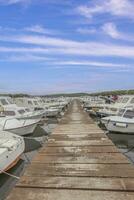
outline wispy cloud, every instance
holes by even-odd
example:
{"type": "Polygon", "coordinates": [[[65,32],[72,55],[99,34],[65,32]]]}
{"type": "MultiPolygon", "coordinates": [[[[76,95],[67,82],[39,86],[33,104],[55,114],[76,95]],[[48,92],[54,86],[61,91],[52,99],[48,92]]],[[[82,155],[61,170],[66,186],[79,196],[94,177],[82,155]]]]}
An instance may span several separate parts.
{"type": "Polygon", "coordinates": [[[73,55],[90,56],[112,56],[119,57],[134,58],[134,46],[114,44],[110,43],[98,42],[87,41],[81,42],[74,40],[65,39],[54,37],[41,36],[25,35],[16,35],[12,36],[1,36],[0,39],[2,41],[6,41],[14,43],[27,44],[34,45],[33,47],[29,48],[14,48],[8,47],[10,48],[5,47],[1,47],[0,50],[1,52],[8,51],[28,51],[38,53],[36,52],[44,53],[73,55]]]}
{"type": "Polygon", "coordinates": [[[92,34],[96,33],[96,29],[94,28],[79,28],[76,30],[78,33],[85,34],[92,34]]]}
{"type": "Polygon", "coordinates": [[[30,0],[0,0],[0,4],[5,5],[10,5],[22,3],[23,4],[27,4],[27,5],[32,1],[30,0]]]}
{"type": "Polygon", "coordinates": [[[123,67],[128,67],[128,65],[122,64],[109,63],[103,62],[98,62],[84,61],[55,61],[53,62],[52,63],[52,64],[57,65],[61,65],[65,66],[66,65],[71,66],[69,65],[76,66],[82,66],[80,65],[85,66],[89,66],[104,67],[119,67],[123,68],[121,67],[125,68],[123,67]]]}
{"type": "Polygon", "coordinates": [[[28,54],[24,54],[18,55],[19,54],[12,55],[7,57],[7,55],[4,59],[4,56],[1,60],[0,58],[0,61],[15,62],[24,62],[22,63],[27,62],[43,62],[44,64],[44,61],[48,61],[53,60],[52,58],[48,58],[43,56],[34,55],[27,53],[28,54]]]}
{"type": "Polygon", "coordinates": [[[94,15],[107,13],[114,16],[130,18],[130,19],[134,18],[134,11],[133,13],[134,7],[134,2],[130,0],[98,0],[96,2],[95,0],[93,5],[82,5],[77,7],[76,10],[78,13],[86,17],[87,18],[92,18],[94,15]]]}
{"type": "Polygon", "coordinates": [[[52,30],[45,28],[41,25],[35,25],[31,26],[24,28],[24,30],[30,32],[43,34],[50,35],[54,35],[59,34],[59,32],[54,30],[52,30]]]}
{"type": "Polygon", "coordinates": [[[113,38],[118,39],[122,38],[122,34],[118,31],[115,24],[113,23],[107,23],[103,25],[102,29],[104,32],[106,34],[113,38]]]}
{"type": "Polygon", "coordinates": [[[119,39],[129,41],[134,41],[134,36],[132,35],[121,32],[118,30],[115,24],[110,22],[111,23],[107,23],[103,25],[102,29],[104,33],[115,39],[119,39]]]}

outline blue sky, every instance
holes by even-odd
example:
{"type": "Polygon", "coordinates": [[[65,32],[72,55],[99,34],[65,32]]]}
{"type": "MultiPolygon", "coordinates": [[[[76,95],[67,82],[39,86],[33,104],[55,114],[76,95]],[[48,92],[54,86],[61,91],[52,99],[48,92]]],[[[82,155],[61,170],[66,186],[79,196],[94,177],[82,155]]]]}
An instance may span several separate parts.
{"type": "Polygon", "coordinates": [[[119,89],[133,89],[134,83],[134,0],[47,0],[0,0],[0,93],[13,92],[11,93],[21,92],[33,94],[44,94],[70,92],[90,92],[119,89]]]}

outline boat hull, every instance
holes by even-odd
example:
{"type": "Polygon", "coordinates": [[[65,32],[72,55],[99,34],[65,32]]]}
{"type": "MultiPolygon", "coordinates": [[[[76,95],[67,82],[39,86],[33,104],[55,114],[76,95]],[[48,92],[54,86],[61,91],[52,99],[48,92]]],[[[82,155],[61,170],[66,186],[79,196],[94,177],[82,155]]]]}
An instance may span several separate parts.
{"type": "Polygon", "coordinates": [[[133,123],[129,123],[119,122],[111,121],[105,124],[107,130],[111,132],[122,133],[134,134],[134,124],[133,123]]]}
{"type": "Polygon", "coordinates": [[[33,124],[31,124],[21,127],[14,128],[12,129],[7,129],[5,130],[16,134],[21,136],[26,135],[33,133],[37,125],[37,123],[33,124]]]}
{"type": "MultiPolygon", "coordinates": [[[[19,138],[17,143],[16,143],[15,147],[12,148],[12,150],[8,151],[5,152],[3,156],[2,154],[0,157],[0,173],[4,173],[3,172],[8,170],[15,166],[18,162],[19,161],[21,156],[24,151],[25,147],[25,144],[23,138],[19,138]]],[[[5,146],[4,148],[6,149],[5,146]]],[[[9,134],[11,134],[10,132],[9,134]]],[[[17,135],[16,137],[18,137],[17,135]]]]}

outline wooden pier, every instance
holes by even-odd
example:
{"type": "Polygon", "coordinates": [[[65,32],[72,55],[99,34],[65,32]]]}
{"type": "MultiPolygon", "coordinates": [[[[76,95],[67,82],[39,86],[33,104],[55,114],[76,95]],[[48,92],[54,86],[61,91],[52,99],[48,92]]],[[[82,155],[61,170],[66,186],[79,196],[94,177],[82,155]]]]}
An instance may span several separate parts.
{"type": "Polygon", "coordinates": [[[7,198],[7,200],[134,200],[134,165],[131,164],[125,156],[121,154],[112,142],[96,124],[89,117],[82,109],[80,103],[77,101],[73,101],[67,112],[59,124],[50,137],[47,146],[43,147],[26,170],[20,181],[7,198]]]}

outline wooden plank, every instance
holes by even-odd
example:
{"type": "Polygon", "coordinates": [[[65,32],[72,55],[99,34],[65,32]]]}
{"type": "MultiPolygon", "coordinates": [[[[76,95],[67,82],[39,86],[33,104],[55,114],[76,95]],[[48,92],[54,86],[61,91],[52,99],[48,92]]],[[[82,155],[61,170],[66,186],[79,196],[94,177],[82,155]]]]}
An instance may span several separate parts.
{"type": "Polygon", "coordinates": [[[23,199],[32,200],[70,200],[92,200],[133,200],[134,198],[134,192],[124,192],[104,191],[78,190],[65,190],[53,189],[27,188],[17,188],[15,189],[14,189],[9,198],[6,199],[9,200],[25,200],[23,199]]]}
{"type": "Polygon", "coordinates": [[[46,164],[38,164],[32,163],[27,169],[25,173],[26,176],[44,176],[48,175],[55,176],[74,176],[93,177],[129,177],[134,178],[134,167],[130,164],[50,164],[52,163],[46,164]]]}
{"type": "Polygon", "coordinates": [[[119,152],[117,148],[113,145],[109,145],[111,146],[89,146],[73,147],[65,147],[67,146],[61,147],[51,147],[53,146],[49,147],[49,146],[42,148],[39,152],[40,154],[47,155],[45,154],[50,155],[68,155],[72,156],[71,155],[75,156],[96,153],[115,153],[119,152]]]}
{"type": "Polygon", "coordinates": [[[48,145],[46,146],[64,146],[62,147],[66,146],[70,146],[73,147],[77,146],[81,147],[79,146],[98,146],[96,145],[102,146],[106,146],[113,145],[113,143],[109,140],[104,138],[102,139],[94,140],[78,141],[65,141],[67,140],[62,141],[52,140],[50,138],[48,145]]]}
{"type": "Polygon", "coordinates": [[[57,131],[54,132],[53,135],[58,134],[63,135],[67,135],[65,134],[69,135],[69,134],[73,135],[71,134],[75,135],[82,134],[80,135],[85,134],[92,134],[101,133],[105,135],[103,131],[99,130],[89,130],[81,131],[81,130],[67,131],[62,130],[62,131],[57,130],[57,131]]]}
{"type": "Polygon", "coordinates": [[[37,155],[33,160],[32,163],[46,163],[52,163],[65,164],[69,163],[78,164],[86,163],[88,164],[95,163],[93,164],[108,163],[114,164],[127,163],[125,164],[129,163],[125,156],[124,156],[119,153],[103,153],[99,154],[97,153],[93,153],[89,155],[77,156],[79,157],[73,156],[64,156],[66,155],[60,156],[41,155],[37,155]]]}
{"type": "Polygon", "coordinates": [[[50,137],[50,138],[54,139],[58,141],[60,140],[64,140],[69,141],[67,140],[76,141],[87,140],[91,139],[89,140],[94,139],[108,138],[103,134],[101,133],[95,133],[93,134],[76,134],[78,135],[70,134],[65,134],[61,136],[61,134],[55,134],[50,137]]]}
{"type": "Polygon", "coordinates": [[[71,188],[78,189],[85,189],[92,190],[90,189],[103,190],[118,190],[122,191],[125,190],[130,191],[134,191],[134,179],[128,178],[106,178],[80,177],[56,177],[46,176],[41,178],[39,177],[32,177],[24,176],[20,179],[22,180],[17,184],[17,187],[33,187],[52,188],[59,188],[65,189],[63,188],[69,189],[73,189],[71,188]]]}

